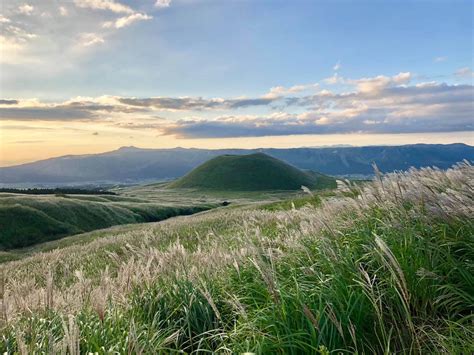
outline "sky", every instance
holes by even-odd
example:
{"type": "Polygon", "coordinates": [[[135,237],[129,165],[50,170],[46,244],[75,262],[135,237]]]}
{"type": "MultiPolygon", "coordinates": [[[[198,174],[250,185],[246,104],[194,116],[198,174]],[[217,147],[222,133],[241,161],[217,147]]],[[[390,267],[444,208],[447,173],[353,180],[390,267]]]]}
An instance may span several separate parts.
{"type": "Polygon", "coordinates": [[[200,148],[238,148],[431,143],[463,143],[474,145],[473,28],[473,1],[403,0],[317,1],[239,0],[5,0],[0,3],[0,166],[7,166],[61,155],[97,153],[131,145],[146,148],[195,147],[200,148]]]}

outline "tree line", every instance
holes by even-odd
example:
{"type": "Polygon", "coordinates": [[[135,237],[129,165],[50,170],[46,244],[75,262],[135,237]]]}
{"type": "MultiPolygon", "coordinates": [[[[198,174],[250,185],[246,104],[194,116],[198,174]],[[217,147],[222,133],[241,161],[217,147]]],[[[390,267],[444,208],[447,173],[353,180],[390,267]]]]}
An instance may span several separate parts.
{"type": "Polygon", "coordinates": [[[0,192],[7,193],[11,193],[30,194],[34,195],[67,194],[76,194],[99,195],[116,195],[116,193],[107,190],[99,189],[93,189],[71,188],[28,188],[24,189],[10,188],[0,188],[0,192]]]}

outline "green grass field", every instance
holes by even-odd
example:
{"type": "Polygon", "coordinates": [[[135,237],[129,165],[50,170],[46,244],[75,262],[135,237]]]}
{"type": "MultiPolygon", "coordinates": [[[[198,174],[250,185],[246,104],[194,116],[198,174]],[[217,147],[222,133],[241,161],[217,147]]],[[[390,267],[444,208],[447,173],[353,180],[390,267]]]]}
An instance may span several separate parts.
{"type": "Polygon", "coordinates": [[[55,243],[46,243],[70,236],[118,225],[154,222],[181,215],[187,215],[219,207],[225,202],[231,204],[227,208],[244,205],[249,205],[272,201],[281,201],[290,198],[298,199],[305,194],[301,191],[229,191],[190,189],[167,189],[167,183],[153,184],[114,189],[115,195],[83,195],[75,194],[39,195],[8,193],[0,193],[0,262],[17,259],[46,248],[51,248],[55,243]]]}
{"type": "Polygon", "coordinates": [[[447,172],[427,169],[388,175],[369,184],[346,186],[322,196],[294,196],[288,201],[260,202],[213,210],[191,216],[183,216],[156,223],[121,226],[55,241],[48,247],[20,260],[0,264],[3,277],[2,316],[0,351],[10,353],[109,353],[130,354],[186,352],[318,354],[343,353],[434,353],[473,354],[474,322],[474,209],[472,185],[474,167],[461,165],[447,172]]]}
{"type": "Polygon", "coordinates": [[[104,195],[36,195],[11,194],[1,193],[0,198],[0,249],[6,250],[25,247],[71,235],[108,227],[115,225],[158,221],[174,216],[190,214],[216,207],[217,203],[194,202],[181,204],[177,203],[164,203],[150,202],[143,198],[136,198],[124,196],[104,195]]]}

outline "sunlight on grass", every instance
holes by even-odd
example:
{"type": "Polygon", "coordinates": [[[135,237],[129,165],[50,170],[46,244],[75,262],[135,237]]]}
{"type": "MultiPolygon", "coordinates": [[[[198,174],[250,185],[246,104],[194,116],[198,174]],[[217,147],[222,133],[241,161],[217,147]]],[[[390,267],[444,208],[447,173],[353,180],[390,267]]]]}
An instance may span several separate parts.
{"type": "Polygon", "coordinates": [[[379,176],[370,184],[340,186],[339,190],[322,198],[314,196],[300,197],[291,202],[218,210],[207,213],[124,230],[107,230],[84,244],[70,245],[0,265],[2,274],[2,352],[77,352],[156,353],[212,351],[222,353],[320,353],[472,353],[474,288],[474,218],[473,190],[474,168],[465,162],[447,171],[424,169],[379,176]]]}

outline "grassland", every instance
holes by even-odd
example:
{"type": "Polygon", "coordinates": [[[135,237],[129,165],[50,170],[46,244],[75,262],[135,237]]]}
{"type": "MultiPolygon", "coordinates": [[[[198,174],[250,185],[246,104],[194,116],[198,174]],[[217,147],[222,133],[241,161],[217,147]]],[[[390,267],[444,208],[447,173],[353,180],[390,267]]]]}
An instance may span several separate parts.
{"type": "Polygon", "coordinates": [[[232,202],[245,203],[272,199],[293,194],[304,185],[319,189],[334,187],[336,183],[334,179],[323,175],[301,171],[283,162],[262,154],[255,154],[244,156],[222,156],[209,161],[176,182],[155,184],[115,190],[99,195],[97,191],[82,195],[76,190],[35,189],[22,191],[12,190],[7,193],[0,193],[0,250],[4,251],[0,256],[0,261],[14,258],[23,252],[4,252],[9,250],[27,247],[72,235],[117,225],[159,221],[174,216],[191,214],[232,202]],[[72,193],[55,193],[63,191],[72,193]]]}
{"type": "Polygon", "coordinates": [[[0,193],[0,262],[22,258],[38,251],[50,250],[57,245],[63,245],[71,241],[55,242],[66,237],[118,225],[125,225],[124,230],[132,228],[129,224],[160,221],[175,216],[192,214],[230,204],[229,209],[235,206],[250,205],[273,201],[288,201],[288,197],[299,199],[304,193],[300,191],[266,191],[252,192],[191,189],[169,189],[166,182],[154,184],[134,186],[114,189],[113,194],[101,195],[81,195],[77,194],[37,195],[10,193],[0,193]]]}
{"type": "Polygon", "coordinates": [[[37,196],[18,194],[0,193],[0,249],[7,250],[29,246],[71,235],[122,224],[159,221],[173,216],[190,214],[216,207],[217,203],[194,202],[181,204],[177,203],[163,203],[151,202],[143,198],[109,195],[45,195],[37,196]]]}
{"type": "Polygon", "coordinates": [[[464,164],[447,171],[425,169],[379,177],[370,185],[341,187],[335,196],[294,199],[288,203],[254,204],[170,219],[162,222],[115,228],[77,236],[54,250],[41,252],[21,260],[0,264],[3,277],[1,341],[0,351],[11,353],[119,353],[123,354],[188,352],[321,354],[336,353],[473,353],[474,255],[474,167],[464,164]]]}

